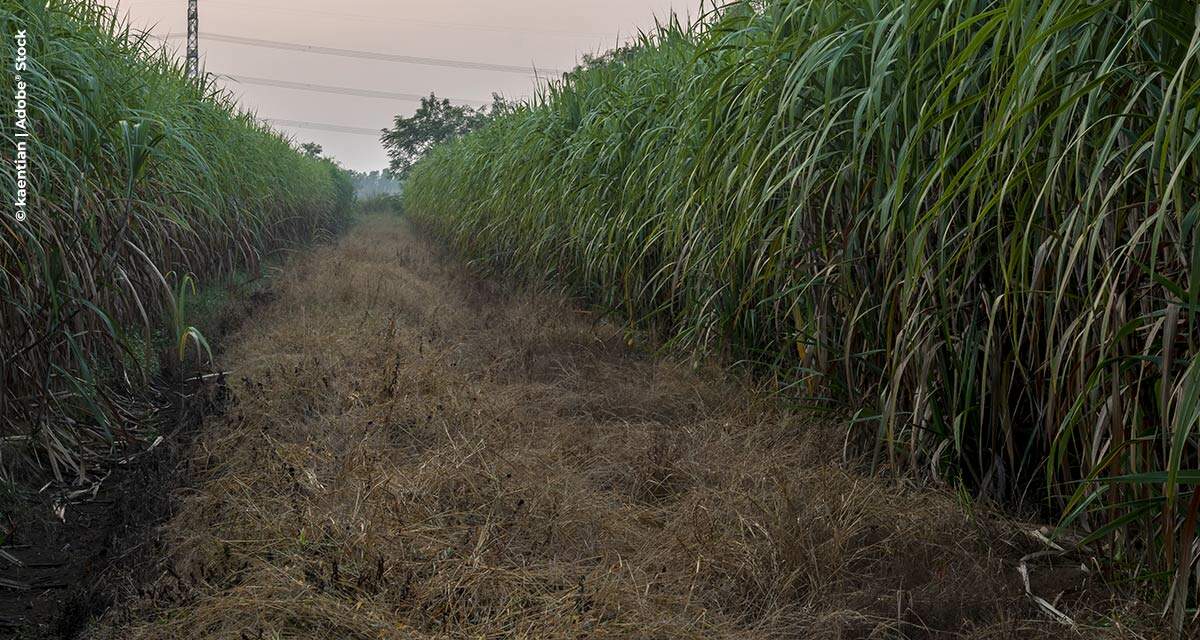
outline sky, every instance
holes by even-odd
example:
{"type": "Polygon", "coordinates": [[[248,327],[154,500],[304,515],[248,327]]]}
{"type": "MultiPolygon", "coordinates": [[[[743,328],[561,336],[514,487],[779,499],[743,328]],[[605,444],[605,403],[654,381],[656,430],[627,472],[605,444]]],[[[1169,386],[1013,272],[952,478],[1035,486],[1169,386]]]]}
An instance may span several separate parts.
{"type": "MultiPolygon", "coordinates": [[[[439,96],[487,103],[493,91],[513,100],[530,96],[538,81],[532,69],[571,69],[585,53],[603,52],[674,11],[686,15],[694,0],[344,0],[337,2],[313,0],[198,0],[201,66],[208,72],[275,81],[421,95],[434,92],[439,96]],[[438,66],[336,56],[255,46],[215,39],[224,36],[405,56],[519,67],[528,70],[516,72],[438,66]]],[[[374,130],[389,126],[395,114],[410,115],[418,105],[417,101],[311,92],[222,78],[221,82],[238,96],[243,106],[266,118],[374,130]]],[[[365,171],[385,168],[388,160],[376,136],[319,130],[280,124],[275,127],[301,142],[314,141],[347,168],[365,171]]],[[[135,27],[165,38],[183,54],[187,0],[104,0],[125,15],[135,27]]]]}

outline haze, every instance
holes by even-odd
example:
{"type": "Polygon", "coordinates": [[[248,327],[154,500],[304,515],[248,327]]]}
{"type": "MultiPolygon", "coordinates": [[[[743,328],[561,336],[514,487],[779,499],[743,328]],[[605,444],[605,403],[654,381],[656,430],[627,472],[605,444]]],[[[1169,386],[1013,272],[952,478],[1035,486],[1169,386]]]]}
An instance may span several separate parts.
{"type": "MultiPolygon", "coordinates": [[[[584,54],[607,50],[675,10],[683,13],[692,6],[669,0],[446,0],[438,2],[399,2],[383,0],[357,0],[335,3],[307,0],[255,2],[232,0],[199,0],[201,62],[207,72],[281,81],[424,95],[432,91],[440,96],[487,102],[494,91],[510,98],[528,98],[537,82],[533,75],[368,60],[259,47],[205,39],[206,33],[371,52],[543,68],[571,69],[584,54]]],[[[264,117],[310,123],[370,129],[387,127],[396,113],[412,114],[417,102],[321,93],[221,80],[239,96],[244,106],[264,117]]],[[[375,136],[275,125],[300,141],[314,141],[349,169],[365,171],[384,168],[388,161],[375,136]]],[[[106,3],[128,14],[133,24],[160,37],[175,36],[169,42],[183,53],[187,0],[111,0],[106,3]]]]}

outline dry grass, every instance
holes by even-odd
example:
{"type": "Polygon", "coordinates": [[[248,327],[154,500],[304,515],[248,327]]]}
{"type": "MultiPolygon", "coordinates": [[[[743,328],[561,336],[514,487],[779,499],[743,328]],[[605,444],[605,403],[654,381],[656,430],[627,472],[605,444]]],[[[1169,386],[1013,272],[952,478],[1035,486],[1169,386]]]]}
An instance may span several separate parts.
{"type": "MultiPolygon", "coordinates": [[[[278,297],[239,332],[225,355],[238,401],[202,433],[193,460],[200,483],[188,491],[167,530],[169,571],[134,606],[109,613],[94,638],[674,638],[1123,637],[1119,630],[1071,629],[1043,618],[1022,592],[1015,560],[1036,549],[1012,523],[965,512],[950,496],[853,475],[837,465],[845,426],[790,412],[712,370],[694,370],[629,348],[621,332],[560,300],[474,279],[393,218],[364,219],[341,243],[299,260],[283,278],[278,297]]],[[[1083,586],[1078,570],[1034,565],[1034,589],[1083,619],[1078,599],[1096,606],[1098,589],[1083,586]]]]}

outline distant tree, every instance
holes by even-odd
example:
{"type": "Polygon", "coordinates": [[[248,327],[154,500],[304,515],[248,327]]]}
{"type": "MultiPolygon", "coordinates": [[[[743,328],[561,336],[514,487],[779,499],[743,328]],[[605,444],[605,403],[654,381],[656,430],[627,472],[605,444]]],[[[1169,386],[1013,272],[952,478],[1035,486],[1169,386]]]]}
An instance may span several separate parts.
{"type": "Polygon", "coordinates": [[[369,172],[362,172],[350,170],[349,174],[352,180],[357,197],[364,199],[380,195],[393,194],[398,194],[403,190],[400,182],[378,170],[373,170],[369,172]]]}
{"type": "Polygon", "coordinates": [[[614,63],[622,63],[627,61],[643,49],[643,45],[634,43],[623,45],[599,54],[584,53],[581,60],[571,72],[576,73],[590,69],[614,63]]]}
{"type": "Polygon", "coordinates": [[[323,147],[317,143],[311,142],[306,142],[301,145],[301,151],[306,155],[313,158],[319,158],[323,152],[323,147]]]}
{"type": "Polygon", "coordinates": [[[421,105],[411,117],[394,116],[394,128],[382,130],[381,141],[390,159],[387,172],[399,179],[403,179],[415,163],[433,146],[466,134],[480,127],[497,115],[511,108],[510,104],[494,93],[492,104],[477,109],[467,106],[453,104],[447,99],[439,99],[432,93],[427,97],[421,99],[421,105]]]}

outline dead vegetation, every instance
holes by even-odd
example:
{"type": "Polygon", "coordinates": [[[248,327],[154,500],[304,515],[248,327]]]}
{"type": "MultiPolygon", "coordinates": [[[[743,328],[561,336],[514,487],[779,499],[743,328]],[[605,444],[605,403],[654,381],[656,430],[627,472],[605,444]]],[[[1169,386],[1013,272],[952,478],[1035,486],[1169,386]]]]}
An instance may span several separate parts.
{"type": "Polygon", "coordinates": [[[1076,559],[1030,561],[1032,590],[1085,624],[1073,627],[1051,621],[1025,594],[1016,563],[1042,547],[1024,534],[1031,527],[968,511],[946,493],[857,476],[840,467],[845,424],[789,411],[713,371],[693,369],[628,347],[622,331],[556,298],[476,280],[393,218],[367,218],[340,243],[301,259],[280,279],[279,296],[240,330],[223,358],[237,398],[225,415],[211,419],[194,450],[192,476],[198,479],[165,529],[169,554],[162,577],[124,607],[108,612],[90,638],[713,638],[1138,637],[1119,621],[1145,612],[1113,609],[1076,559]]]}

